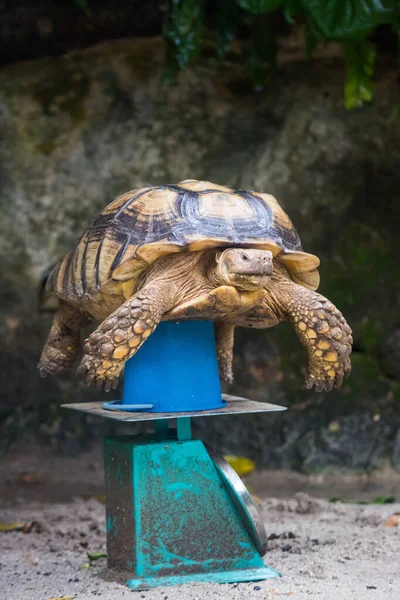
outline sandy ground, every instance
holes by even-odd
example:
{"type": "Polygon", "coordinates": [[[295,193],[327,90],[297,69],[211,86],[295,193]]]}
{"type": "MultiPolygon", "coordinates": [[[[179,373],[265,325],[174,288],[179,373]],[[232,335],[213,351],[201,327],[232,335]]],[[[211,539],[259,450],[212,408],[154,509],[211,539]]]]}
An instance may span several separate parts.
{"type": "MultiPolygon", "coordinates": [[[[280,498],[265,497],[265,489],[271,497],[271,484],[266,485],[266,473],[252,477],[252,487],[263,496],[260,503],[270,540],[265,562],[281,573],[283,577],[262,582],[226,585],[202,584],[165,588],[143,592],[133,592],[121,585],[104,581],[97,572],[106,566],[104,557],[94,562],[87,568],[81,567],[88,563],[87,552],[105,552],[105,522],[103,498],[90,497],[89,493],[101,492],[101,463],[97,463],[96,452],[85,460],[51,458],[52,472],[42,457],[40,470],[38,460],[25,457],[24,468],[18,471],[19,457],[11,456],[3,466],[1,494],[3,498],[0,523],[19,521],[32,525],[29,533],[18,531],[0,533],[0,600],[50,600],[55,598],[87,600],[97,597],[108,600],[133,597],[156,600],[268,599],[291,596],[295,600],[314,598],[323,600],[400,599],[400,527],[385,527],[384,523],[387,517],[400,509],[400,504],[377,505],[333,504],[304,492],[286,492],[291,498],[285,498],[283,482],[278,486],[280,498]],[[67,487],[66,471],[72,479],[67,487]],[[84,497],[73,497],[77,490],[84,497]],[[62,480],[65,486],[56,486],[62,480]]],[[[365,481],[358,480],[359,494],[365,494],[365,481]]],[[[303,488],[307,489],[306,480],[302,479],[303,488]]],[[[310,483],[315,489],[318,481],[310,483]]]]}

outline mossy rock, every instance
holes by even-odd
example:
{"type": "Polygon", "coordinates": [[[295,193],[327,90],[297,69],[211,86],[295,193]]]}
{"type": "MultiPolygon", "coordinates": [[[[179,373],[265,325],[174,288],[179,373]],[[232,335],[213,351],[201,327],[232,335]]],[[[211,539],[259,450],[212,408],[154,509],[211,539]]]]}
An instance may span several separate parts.
{"type": "MultiPolygon", "coordinates": [[[[206,58],[180,75],[175,85],[161,86],[164,45],[160,39],[132,40],[126,39],[57,58],[21,63],[3,69],[0,75],[0,211],[0,261],[2,273],[0,327],[3,343],[0,349],[1,382],[0,408],[5,432],[23,427],[39,430],[38,421],[45,423],[46,435],[66,439],[71,422],[59,417],[58,405],[68,401],[100,398],[78,384],[72,372],[56,380],[40,381],[36,366],[52,317],[39,311],[37,297],[44,276],[112,197],[133,188],[194,178],[273,193],[291,216],[306,250],[321,256],[321,291],[343,311],[354,331],[353,373],[340,389],[322,395],[304,389],[306,355],[290,325],[284,323],[268,331],[238,330],[235,349],[235,382],[229,392],[290,407],[288,411],[259,418],[249,416],[213,419],[198,425],[201,435],[228,451],[249,455],[263,465],[315,471],[327,468],[364,469],[378,468],[384,461],[398,466],[400,417],[400,355],[398,231],[400,227],[397,196],[400,185],[400,136],[383,101],[348,114],[342,107],[343,65],[322,59],[310,65],[299,61],[285,64],[273,80],[273,90],[259,95],[247,86],[242,67],[228,57],[222,69],[206,58]]],[[[397,84],[383,65],[376,82],[378,98],[396,98],[397,84]]],[[[75,434],[82,439],[81,422],[75,434]]]]}

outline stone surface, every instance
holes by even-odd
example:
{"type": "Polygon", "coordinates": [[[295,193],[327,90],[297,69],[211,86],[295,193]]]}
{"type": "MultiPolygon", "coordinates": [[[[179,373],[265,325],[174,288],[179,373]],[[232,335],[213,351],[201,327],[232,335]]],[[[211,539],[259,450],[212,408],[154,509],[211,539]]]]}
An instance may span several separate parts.
{"type": "Polygon", "coordinates": [[[291,406],[288,412],[270,417],[228,417],[200,422],[197,428],[221,446],[253,455],[265,464],[315,471],[328,468],[371,469],[383,464],[400,465],[394,440],[400,425],[400,390],[396,360],[399,305],[399,248],[400,130],[397,109],[398,91],[395,71],[381,64],[377,71],[375,104],[349,113],[342,106],[343,66],[339,59],[322,58],[310,64],[302,61],[286,62],[262,94],[254,92],[233,57],[218,68],[213,58],[185,72],[174,86],[162,87],[163,43],[158,39],[113,42],[61,57],[9,65],[0,72],[0,269],[1,283],[0,416],[7,439],[22,428],[42,422],[40,433],[47,438],[86,435],[81,422],[61,419],[57,405],[99,396],[81,386],[71,373],[51,382],[38,379],[36,363],[51,322],[51,315],[38,311],[39,286],[52,264],[66,251],[99,210],[118,194],[143,185],[195,178],[274,193],[291,216],[300,233],[305,249],[322,257],[320,291],[339,306],[355,331],[354,372],[340,390],[325,395],[304,391],[305,355],[290,327],[282,324],[270,332],[238,330],[235,351],[236,382],[228,391],[260,400],[291,406]]]}

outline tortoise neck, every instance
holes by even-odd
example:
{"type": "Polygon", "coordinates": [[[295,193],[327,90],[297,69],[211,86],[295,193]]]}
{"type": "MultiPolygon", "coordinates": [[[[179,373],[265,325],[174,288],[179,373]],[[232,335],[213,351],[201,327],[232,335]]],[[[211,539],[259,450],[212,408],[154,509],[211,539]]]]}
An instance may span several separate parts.
{"type": "Polygon", "coordinates": [[[207,270],[207,278],[213,287],[218,287],[222,285],[229,285],[229,283],[221,270],[221,266],[215,261],[215,257],[210,261],[207,270]]]}

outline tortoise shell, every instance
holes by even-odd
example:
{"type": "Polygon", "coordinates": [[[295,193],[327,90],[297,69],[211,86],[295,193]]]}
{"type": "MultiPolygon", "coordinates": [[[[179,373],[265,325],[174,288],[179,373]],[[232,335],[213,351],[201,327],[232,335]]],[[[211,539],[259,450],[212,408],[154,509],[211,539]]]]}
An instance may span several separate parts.
{"type": "Polygon", "coordinates": [[[303,252],[299,237],[289,218],[272,195],[241,190],[218,185],[206,181],[186,180],[174,185],[163,185],[133,190],[116,198],[95,218],[91,226],[77,241],[74,247],[55,268],[49,277],[47,287],[65,299],[89,299],[98,291],[108,294],[131,296],[134,290],[135,283],[140,274],[160,257],[171,253],[200,251],[205,249],[221,247],[250,247],[270,250],[275,257],[284,264],[293,280],[300,284],[313,290],[317,289],[319,282],[318,266],[320,261],[316,256],[303,252]]]}

